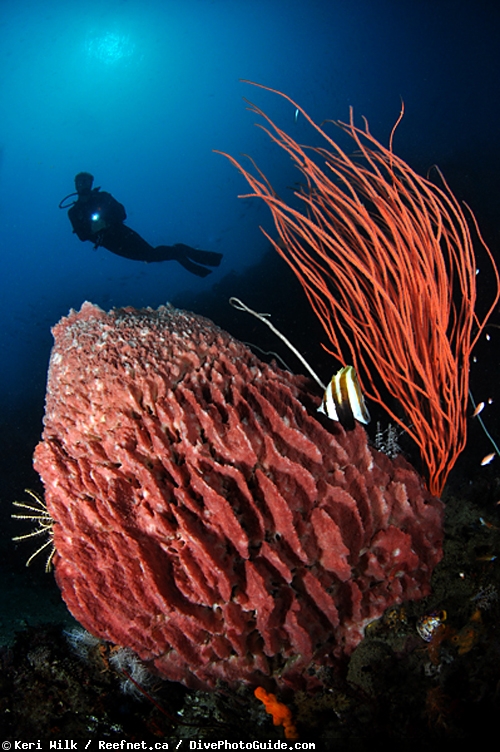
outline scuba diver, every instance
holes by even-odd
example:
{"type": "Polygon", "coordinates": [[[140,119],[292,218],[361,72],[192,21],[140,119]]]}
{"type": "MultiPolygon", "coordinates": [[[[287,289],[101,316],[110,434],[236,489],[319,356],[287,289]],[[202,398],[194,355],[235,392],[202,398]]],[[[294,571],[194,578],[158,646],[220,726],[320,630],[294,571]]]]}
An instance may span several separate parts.
{"type": "Polygon", "coordinates": [[[76,193],[69,194],[59,203],[59,208],[69,208],[68,215],[74,231],[81,241],[92,240],[95,249],[101,246],[118,255],[132,260],[155,262],[174,260],[181,264],[186,270],[203,278],[212,272],[206,266],[217,267],[223,256],[219,253],[194,249],[184,244],[169,246],[162,245],[154,247],[145,241],[137,232],[123,224],[126,219],[125,207],[113,198],[111,194],[92,187],[94,179],[90,173],[80,172],[75,177],[76,193]],[[78,199],[71,204],[64,203],[71,197],[78,195],[78,199]]]}

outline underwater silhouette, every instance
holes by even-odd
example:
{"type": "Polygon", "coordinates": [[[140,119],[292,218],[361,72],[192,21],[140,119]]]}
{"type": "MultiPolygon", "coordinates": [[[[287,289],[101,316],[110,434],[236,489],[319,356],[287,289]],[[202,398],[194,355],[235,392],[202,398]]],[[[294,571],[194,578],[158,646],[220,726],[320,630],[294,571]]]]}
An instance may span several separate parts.
{"type": "MultiPolygon", "coordinates": [[[[92,187],[94,179],[90,173],[82,172],[75,175],[75,186],[78,199],[69,207],[68,214],[73,230],[81,241],[93,241],[95,249],[101,246],[115,254],[135,261],[156,262],[174,260],[181,264],[186,270],[203,278],[212,272],[206,266],[217,267],[223,257],[220,253],[195,249],[185,244],[152,246],[135,231],[124,224],[127,216],[124,206],[109,193],[92,187]]],[[[60,204],[60,208],[66,208],[68,195],[60,204]]]]}

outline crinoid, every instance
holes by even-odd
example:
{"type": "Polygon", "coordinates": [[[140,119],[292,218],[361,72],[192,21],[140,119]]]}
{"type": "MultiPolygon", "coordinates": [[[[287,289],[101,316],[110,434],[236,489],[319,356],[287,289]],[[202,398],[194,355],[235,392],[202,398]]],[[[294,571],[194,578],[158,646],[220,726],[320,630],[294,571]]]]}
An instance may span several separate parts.
{"type": "Polygon", "coordinates": [[[54,521],[51,516],[42,497],[30,489],[25,489],[25,492],[31,496],[34,501],[34,505],[28,504],[22,502],[14,501],[13,505],[27,511],[27,513],[21,514],[12,514],[11,517],[15,519],[26,520],[32,521],[35,525],[34,529],[26,534],[14,537],[12,541],[19,541],[38,536],[43,536],[47,538],[41,546],[30,556],[26,562],[28,567],[36,556],[50,546],[50,550],[45,567],[46,572],[50,571],[55,550],[53,539],[53,531],[54,521]]]}

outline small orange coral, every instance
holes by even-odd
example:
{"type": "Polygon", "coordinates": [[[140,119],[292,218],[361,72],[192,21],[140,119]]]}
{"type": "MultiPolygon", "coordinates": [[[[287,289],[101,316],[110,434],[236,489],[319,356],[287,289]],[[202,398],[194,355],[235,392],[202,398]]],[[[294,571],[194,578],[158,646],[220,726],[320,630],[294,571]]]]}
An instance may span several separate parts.
{"type": "Polygon", "coordinates": [[[453,644],[458,647],[458,654],[461,655],[468,653],[476,644],[480,635],[482,624],[481,614],[480,610],[477,610],[471,615],[470,622],[457,633],[456,633],[452,639],[453,644]]]}
{"type": "Polygon", "coordinates": [[[298,739],[298,733],[293,721],[292,713],[286,705],[278,701],[276,695],[269,693],[262,687],[257,687],[254,691],[254,696],[263,703],[268,714],[272,715],[274,726],[283,725],[286,739],[298,739]]]}

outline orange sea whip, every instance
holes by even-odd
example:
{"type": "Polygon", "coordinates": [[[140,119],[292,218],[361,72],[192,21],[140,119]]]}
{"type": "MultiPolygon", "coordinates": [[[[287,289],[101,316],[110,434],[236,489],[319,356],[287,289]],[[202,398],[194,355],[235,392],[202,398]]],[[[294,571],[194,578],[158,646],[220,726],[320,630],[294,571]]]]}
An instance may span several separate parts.
{"type": "Polygon", "coordinates": [[[259,84],[252,84],[277,94],[292,104],[326,142],[326,147],[304,147],[279,128],[262,110],[250,103],[249,109],[263,118],[271,128],[261,126],[274,142],[286,150],[305,178],[306,185],[294,193],[303,203],[303,212],[293,208],[278,197],[267,179],[251,159],[258,175],[248,172],[235,158],[225,154],[246,178],[254,192],[241,197],[261,197],[271,210],[281,242],[264,233],[296,274],[328,336],[331,346],[326,349],[343,364],[352,363],[360,376],[367,397],[383,406],[393,421],[402,426],[418,445],[428,471],[430,492],[440,496],[449,473],[466,442],[466,415],[470,354],[499,298],[499,276],[490,250],[482,238],[471,211],[471,222],[492,266],[496,288],[491,305],[481,319],[476,312],[476,259],[466,215],[439,170],[442,188],[420,176],[391,150],[394,132],[403,115],[403,109],[391,133],[388,149],[371,135],[365,118],[363,130],[355,126],[351,107],[349,123],[336,123],[353,140],[358,151],[351,157],[286,94],[259,84]],[[380,384],[401,404],[407,417],[403,420],[381,395],[380,384]]]}
{"type": "Polygon", "coordinates": [[[298,739],[299,735],[293,721],[293,717],[289,708],[284,704],[278,701],[276,695],[268,692],[262,687],[258,686],[254,691],[255,697],[263,703],[267,713],[271,715],[275,726],[283,725],[286,739],[298,739]]]}

